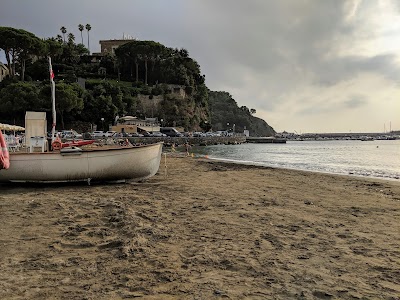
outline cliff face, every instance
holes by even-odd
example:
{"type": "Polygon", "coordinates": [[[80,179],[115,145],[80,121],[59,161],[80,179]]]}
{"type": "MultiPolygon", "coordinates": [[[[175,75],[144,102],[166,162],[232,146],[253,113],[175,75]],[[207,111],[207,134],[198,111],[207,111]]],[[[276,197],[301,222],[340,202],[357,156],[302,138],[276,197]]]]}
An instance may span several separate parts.
{"type": "Polygon", "coordinates": [[[253,116],[250,110],[246,106],[238,107],[236,102],[228,92],[221,92],[209,91],[209,103],[212,127],[214,131],[221,130],[226,130],[238,132],[243,132],[244,129],[249,130],[251,136],[271,136],[275,135],[275,131],[268,123],[261,119],[253,116]]]}
{"type": "Polygon", "coordinates": [[[257,117],[251,116],[250,123],[249,127],[247,128],[250,132],[250,136],[257,136],[261,137],[274,136],[276,133],[274,129],[265,121],[264,120],[257,117]]]}

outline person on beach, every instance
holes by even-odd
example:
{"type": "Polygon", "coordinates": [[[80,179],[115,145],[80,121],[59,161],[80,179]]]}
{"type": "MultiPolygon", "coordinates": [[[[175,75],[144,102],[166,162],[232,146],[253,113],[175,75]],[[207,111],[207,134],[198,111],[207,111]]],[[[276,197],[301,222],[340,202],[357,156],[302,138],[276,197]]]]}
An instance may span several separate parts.
{"type": "Polygon", "coordinates": [[[187,141],[185,145],[186,149],[186,155],[189,156],[190,154],[189,153],[190,145],[187,141]]]}

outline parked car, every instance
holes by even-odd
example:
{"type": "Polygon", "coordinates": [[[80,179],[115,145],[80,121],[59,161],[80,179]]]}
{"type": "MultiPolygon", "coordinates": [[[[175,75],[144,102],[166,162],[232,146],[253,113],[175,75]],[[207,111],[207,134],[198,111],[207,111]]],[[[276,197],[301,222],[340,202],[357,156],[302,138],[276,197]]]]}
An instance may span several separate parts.
{"type": "Polygon", "coordinates": [[[128,135],[131,137],[143,137],[143,134],[136,133],[132,133],[128,135]]]}
{"type": "Polygon", "coordinates": [[[206,135],[202,132],[194,132],[193,135],[193,137],[203,137],[206,135]]]}
{"type": "Polygon", "coordinates": [[[163,133],[155,131],[156,132],[150,132],[150,136],[157,137],[166,137],[167,135],[163,133]]]}
{"type": "Polygon", "coordinates": [[[118,133],[115,131],[108,131],[105,133],[105,137],[113,137],[117,135],[118,133]]]}
{"type": "Polygon", "coordinates": [[[173,137],[181,137],[182,135],[181,133],[177,131],[174,127],[161,127],[160,130],[160,132],[168,136],[173,137]]]}
{"type": "Polygon", "coordinates": [[[82,134],[80,134],[74,130],[63,130],[60,135],[61,138],[68,139],[81,139],[83,138],[82,134]]]}
{"type": "Polygon", "coordinates": [[[144,131],[142,131],[142,135],[145,137],[151,137],[151,136],[150,132],[144,131]]]}
{"type": "Polygon", "coordinates": [[[93,131],[93,133],[91,134],[93,138],[98,138],[105,137],[105,133],[102,131],[93,131]]]}

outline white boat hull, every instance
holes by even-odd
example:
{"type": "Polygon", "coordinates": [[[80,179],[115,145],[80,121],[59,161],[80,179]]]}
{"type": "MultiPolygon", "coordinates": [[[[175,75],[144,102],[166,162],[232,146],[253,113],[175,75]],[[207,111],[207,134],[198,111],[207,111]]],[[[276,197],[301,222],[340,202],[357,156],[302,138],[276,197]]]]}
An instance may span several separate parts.
{"type": "Polygon", "coordinates": [[[162,150],[162,143],[149,145],[137,146],[129,148],[93,149],[79,152],[65,153],[56,152],[36,153],[10,153],[10,168],[7,170],[0,170],[0,182],[58,182],[81,181],[112,181],[132,179],[137,180],[141,180],[152,176],[156,174],[159,168],[162,150]]]}

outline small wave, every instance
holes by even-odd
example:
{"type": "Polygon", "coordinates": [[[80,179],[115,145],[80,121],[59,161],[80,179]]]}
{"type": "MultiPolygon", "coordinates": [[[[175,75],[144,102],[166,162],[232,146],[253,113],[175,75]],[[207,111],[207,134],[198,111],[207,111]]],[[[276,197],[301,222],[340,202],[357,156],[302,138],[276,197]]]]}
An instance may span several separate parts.
{"type": "Polygon", "coordinates": [[[400,162],[398,154],[400,147],[400,140],[395,141],[390,141],[380,146],[378,152],[376,147],[372,147],[368,144],[355,141],[324,141],[318,142],[316,141],[308,143],[302,142],[291,142],[284,145],[284,147],[271,144],[214,145],[205,147],[204,151],[208,152],[209,156],[215,159],[262,166],[338,174],[381,178],[399,180],[400,176],[400,162]]]}

